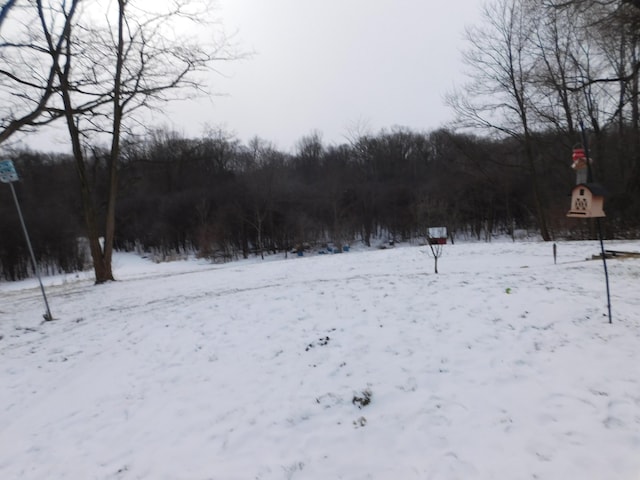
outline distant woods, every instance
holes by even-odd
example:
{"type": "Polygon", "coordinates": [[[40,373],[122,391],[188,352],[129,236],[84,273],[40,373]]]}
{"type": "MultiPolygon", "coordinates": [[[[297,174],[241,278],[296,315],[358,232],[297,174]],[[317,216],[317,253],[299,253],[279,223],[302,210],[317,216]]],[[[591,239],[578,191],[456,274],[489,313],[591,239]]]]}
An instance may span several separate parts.
{"type": "MultiPolygon", "coordinates": [[[[606,236],[620,238],[640,234],[640,2],[625,0],[493,0],[484,4],[482,21],[467,30],[465,55],[467,81],[446,97],[456,116],[451,127],[424,133],[398,128],[357,136],[342,145],[324,144],[319,134],[303,137],[294,152],[284,152],[258,137],[245,144],[220,131],[198,138],[187,138],[166,130],[135,138],[124,108],[145,108],[150,100],[169,101],[167,95],[183,81],[185,88],[198,86],[182,74],[196,73],[221,57],[183,44],[166,44],[161,36],[148,35],[149,25],[128,2],[119,2],[119,53],[110,62],[120,74],[113,79],[102,55],[115,50],[101,47],[82,25],[93,25],[92,18],[73,16],[78,0],[45,7],[36,1],[38,16],[20,32],[19,41],[0,41],[8,68],[1,71],[0,89],[17,105],[1,103],[0,141],[27,127],[35,129],[66,115],[75,158],[32,151],[14,151],[9,154],[23,180],[16,185],[40,265],[50,272],[73,271],[93,263],[98,284],[111,278],[111,248],[144,251],[160,259],[191,253],[216,261],[318,248],[331,241],[337,247],[352,242],[424,240],[429,227],[446,226],[452,242],[462,235],[488,241],[496,234],[515,237],[525,231],[546,240],[593,237],[591,222],[565,218],[575,174],[570,168],[572,147],[581,140],[581,125],[586,126],[595,180],[605,186],[606,236]],[[60,68],[73,60],[107,76],[97,84],[98,104],[89,96],[87,105],[69,105],[70,94],[85,91],[84,69],[60,68]],[[98,148],[89,135],[104,120],[98,131],[113,133],[110,147],[98,148]],[[70,30],[78,34],[76,45],[96,47],[95,56],[75,56],[90,49],[64,47],[73,44],[70,30]],[[42,25],[41,46],[33,47],[31,25],[42,25]],[[44,54],[48,61],[23,61],[25,49],[37,58],[44,54]],[[47,29],[47,18],[59,31],[54,43],[47,29]],[[167,60],[167,55],[182,59],[185,67],[167,60]],[[79,80],[69,83],[68,73],[80,74],[79,80]],[[42,85],[33,83],[34,77],[46,80],[42,85]],[[30,68],[46,68],[36,75],[30,68]]],[[[13,280],[30,276],[28,257],[9,189],[0,185],[0,277],[13,280]]],[[[3,20],[15,2],[7,2],[0,15],[0,34],[11,34],[3,20]]],[[[108,44],[114,39],[110,23],[99,28],[108,44]]],[[[184,19],[180,9],[155,20],[184,19]]],[[[176,2],[182,8],[198,2],[176,2]]]]}
{"type": "MultiPolygon", "coordinates": [[[[523,231],[537,234],[536,213],[521,143],[511,139],[493,140],[441,130],[423,134],[400,128],[363,136],[341,145],[326,145],[315,133],[301,139],[294,154],[283,152],[258,137],[245,144],[219,131],[201,138],[186,138],[170,131],[160,131],[138,142],[123,142],[115,246],[119,250],[146,252],[161,261],[189,252],[216,261],[322,248],[328,241],[339,247],[356,241],[375,246],[377,241],[424,241],[429,227],[446,226],[452,241],[463,234],[486,242],[496,234],[511,236],[523,231]]],[[[72,157],[25,151],[11,156],[22,180],[15,184],[39,262],[48,273],[71,272],[91,264],[83,236],[82,206],[72,157]]],[[[550,231],[554,238],[589,238],[589,223],[565,218],[569,205],[569,192],[575,178],[570,166],[571,148],[560,134],[536,135],[535,150],[550,231]]],[[[31,275],[28,254],[8,187],[0,184],[0,265],[3,279],[19,280],[31,275]]],[[[608,236],[624,237],[640,233],[640,195],[627,192],[622,184],[611,183],[606,207],[608,236]]],[[[88,170],[96,198],[101,198],[108,181],[108,152],[94,148],[89,155],[88,170]]],[[[609,178],[620,178],[620,162],[613,158],[599,162],[609,178]]],[[[602,136],[606,148],[615,146],[618,138],[602,136]]]]}

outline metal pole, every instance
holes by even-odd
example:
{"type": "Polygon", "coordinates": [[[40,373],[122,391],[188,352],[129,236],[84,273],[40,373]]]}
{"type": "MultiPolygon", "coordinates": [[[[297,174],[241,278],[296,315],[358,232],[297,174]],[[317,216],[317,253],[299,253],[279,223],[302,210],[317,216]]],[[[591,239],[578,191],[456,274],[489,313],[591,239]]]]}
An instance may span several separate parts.
{"type": "MultiPolygon", "coordinates": [[[[601,225],[600,218],[596,218],[597,227],[605,275],[606,284],[607,300],[609,323],[612,323],[610,292],[609,279],[607,266],[601,225]]],[[[589,149],[584,125],[582,120],[580,120],[580,124],[583,146],[585,150],[585,154],[587,158],[588,178],[589,183],[593,182],[593,175],[591,166],[589,149]]]]}
{"type": "Polygon", "coordinates": [[[590,156],[588,143],[586,135],[586,131],[582,120],[580,120],[579,123],[581,130],[582,141],[585,153],[587,166],[587,183],[593,182],[593,174],[591,164],[591,160],[590,156]]]}
{"type": "Polygon", "coordinates": [[[604,246],[601,225],[600,218],[596,218],[596,220],[601,249],[601,253],[604,267],[606,283],[607,299],[608,315],[610,325],[612,322],[611,303],[610,296],[610,292],[608,272],[606,260],[606,256],[604,246]]]}
{"type": "Polygon", "coordinates": [[[13,183],[9,182],[9,183],[18,213],[22,228],[26,239],[32,262],[35,273],[39,282],[40,287],[44,300],[46,308],[46,312],[43,316],[46,321],[54,320],[53,319],[42,282],[34,253],[32,247],[24,219],[21,210],[15,190],[13,186],[13,183]]]}

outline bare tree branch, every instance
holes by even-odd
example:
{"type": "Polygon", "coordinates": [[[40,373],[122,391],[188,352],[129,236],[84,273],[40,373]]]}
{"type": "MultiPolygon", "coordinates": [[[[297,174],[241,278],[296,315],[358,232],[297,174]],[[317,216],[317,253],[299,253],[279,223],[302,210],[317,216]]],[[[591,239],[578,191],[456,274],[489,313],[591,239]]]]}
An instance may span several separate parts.
{"type": "MultiPolygon", "coordinates": [[[[35,104],[29,112],[18,117],[10,118],[3,124],[0,133],[0,145],[21,129],[49,123],[56,119],[55,111],[47,108],[52,95],[57,91],[56,76],[64,39],[70,32],[73,19],[80,0],[72,0],[68,10],[62,7],[61,12],[64,18],[62,29],[58,34],[58,39],[54,40],[54,35],[49,29],[43,5],[41,0],[36,0],[37,15],[40,22],[41,31],[45,40],[45,46],[31,47],[41,52],[48,52],[50,59],[50,65],[45,81],[40,84],[34,82],[17,74],[4,69],[0,71],[0,76],[13,81],[14,85],[18,87],[28,87],[34,92],[24,96],[35,104]],[[39,121],[40,116],[45,112],[51,115],[45,121],[39,121]]],[[[7,3],[2,11],[3,16],[7,10],[7,3]]],[[[19,49],[23,48],[19,43],[14,46],[19,49]]],[[[11,7],[16,2],[10,2],[11,7]]]]}
{"type": "Polygon", "coordinates": [[[0,31],[10,11],[15,5],[16,4],[16,0],[7,0],[1,8],[0,11],[0,31]]]}

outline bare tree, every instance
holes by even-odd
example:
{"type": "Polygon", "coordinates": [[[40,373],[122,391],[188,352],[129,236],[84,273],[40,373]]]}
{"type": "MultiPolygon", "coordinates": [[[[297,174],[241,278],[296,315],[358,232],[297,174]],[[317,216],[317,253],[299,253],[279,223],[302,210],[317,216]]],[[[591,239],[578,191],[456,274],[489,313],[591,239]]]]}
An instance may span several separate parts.
{"type": "Polygon", "coordinates": [[[548,227],[536,161],[533,136],[535,120],[532,105],[534,90],[532,86],[536,57],[532,53],[534,30],[531,13],[535,6],[522,0],[497,0],[483,7],[483,24],[468,29],[466,36],[470,47],[464,54],[464,59],[469,68],[470,83],[465,86],[465,91],[455,92],[447,97],[449,105],[455,109],[458,126],[471,129],[487,129],[502,135],[510,136],[520,142],[530,179],[539,231],[545,242],[551,239],[548,227]]]}
{"type": "Polygon", "coordinates": [[[567,134],[570,138],[576,135],[578,110],[581,103],[580,95],[575,89],[578,72],[576,62],[579,57],[578,53],[580,44],[584,37],[584,31],[575,21],[567,10],[539,8],[532,13],[537,16],[531,20],[534,22],[533,41],[536,54],[539,59],[533,72],[533,83],[537,94],[532,106],[540,120],[552,126],[554,130],[567,134]]]}
{"type": "Polygon", "coordinates": [[[247,213],[245,220],[255,233],[255,247],[260,253],[261,258],[264,259],[265,243],[265,228],[272,218],[275,199],[275,192],[283,162],[283,157],[272,144],[258,137],[254,137],[249,142],[247,150],[248,160],[244,174],[247,189],[246,208],[247,213]]]}
{"type": "Polygon", "coordinates": [[[97,284],[113,280],[112,257],[115,234],[115,215],[118,186],[118,172],[122,134],[130,130],[137,120],[133,114],[176,98],[183,93],[202,91],[204,83],[197,74],[211,69],[216,61],[232,59],[228,41],[224,38],[213,44],[200,38],[178,33],[188,31],[188,24],[203,26],[212,7],[210,2],[180,0],[172,2],[168,9],[151,11],[142,7],[146,3],[133,0],[118,0],[103,7],[93,3],[64,38],[64,62],[56,71],[60,86],[61,110],[65,116],[81,185],[84,213],[97,284]],[[102,200],[106,206],[103,229],[99,227],[98,208],[87,172],[86,144],[101,138],[109,139],[107,161],[108,180],[106,198],[102,200]]]}

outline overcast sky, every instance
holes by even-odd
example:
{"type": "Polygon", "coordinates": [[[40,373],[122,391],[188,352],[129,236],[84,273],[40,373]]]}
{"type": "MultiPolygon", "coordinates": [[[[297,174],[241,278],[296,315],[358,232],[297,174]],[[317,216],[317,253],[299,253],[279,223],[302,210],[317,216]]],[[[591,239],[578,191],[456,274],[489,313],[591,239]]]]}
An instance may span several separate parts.
{"type": "Polygon", "coordinates": [[[221,66],[226,78],[216,77],[212,89],[226,96],[170,107],[174,114],[168,123],[178,131],[190,135],[201,135],[204,126],[223,127],[245,141],[256,135],[275,144],[280,149],[293,150],[300,137],[318,130],[326,143],[343,143],[350,132],[366,127],[372,132],[398,125],[418,130],[429,130],[442,126],[451,119],[451,110],[443,104],[443,95],[455,85],[463,83],[461,56],[464,27],[478,21],[481,1],[474,0],[219,0],[219,13],[228,31],[237,31],[236,40],[243,50],[256,52],[251,58],[221,66]]]}
{"type": "MultiPolygon", "coordinates": [[[[405,126],[417,131],[428,131],[443,126],[452,119],[452,112],[444,103],[443,96],[455,86],[465,82],[461,58],[465,26],[479,22],[482,0],[218,0],[218,15],[228,32],[237,32],[234,39],[240,50],[254,53],[246,59],[217,65],[223,75],[213,75],[210,90],[220,95],[188,102],[170,103],[164,108],[165,116],[154,113],[147,126],[168,128],[188,137],[201,137],[208,128],[223,129],[245,142],[256,136],[273,143],[281,150],[294,152],[299,139],[316,131],[320,133],[325,144],[340,144],[356,134],[373,133],[396,126],[405,126]]],[[[37,150],[69,150],[68,136],[61,121],[55,128],[25,136],[22,144],[37,150]]]]}

